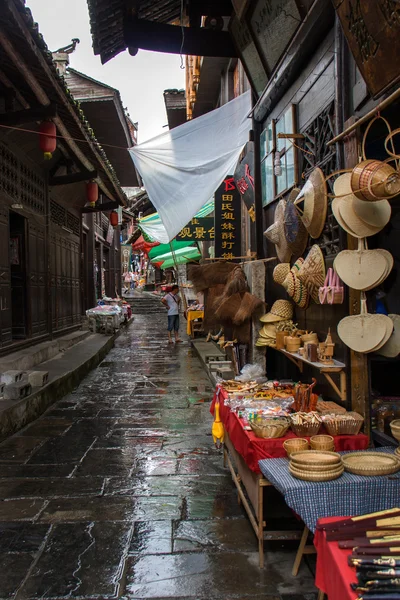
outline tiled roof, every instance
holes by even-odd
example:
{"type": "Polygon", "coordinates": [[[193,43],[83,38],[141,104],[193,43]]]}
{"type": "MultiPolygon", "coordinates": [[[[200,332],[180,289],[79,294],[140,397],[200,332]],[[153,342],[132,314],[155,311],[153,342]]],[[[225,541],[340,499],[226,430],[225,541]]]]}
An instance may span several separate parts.
{"type": "MultiPolygon", "coordinates": [[[[87,0],[89,11],[94,53],[101,56],[102,63],[106,62],[122,51],[126,50],[126,45],[123,33],[123,26],[126,2],[123,0],[87,0]]],[[[182,0],[140,0],[138,14],[138,19],[145,19],[162,23],[171,23],[180,18],[182,0]]]]}

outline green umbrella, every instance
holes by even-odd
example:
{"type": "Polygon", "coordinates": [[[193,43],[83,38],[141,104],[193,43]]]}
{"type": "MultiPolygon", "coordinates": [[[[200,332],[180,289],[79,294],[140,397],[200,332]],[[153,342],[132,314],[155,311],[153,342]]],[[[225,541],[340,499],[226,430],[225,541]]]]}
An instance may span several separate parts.
{"type": "Polygon", "coordinates": [[[154,261],[155,258],[161,255],[171,252],[171,244],[172,246],[172,250],[175,251],[185,247],[192,246],[195,242],[173,240],[173,241],[167,244],[161,244],[151,249],[148,255],[150,260],[154,261]]]}
{"type": "Polygon", "coordinates": [[[200,260],[202,256],[200,252],[196,251],[198,252],[194,253],[178,256],[174,258],[172,257],[168,259],[164,260],[164,261],[160,268],[163,269],[173,267],[177,264],[179,265],[198,260],[200,260]]]}
{"type": "Polygon", "coordinates": [[[194,254],[198,254],[199,250],[197,246],[186,246],[173,252],[171,251],[161,255],[159,255],[154,259],[152,259],[152,262],[157,262],[172,259],[170,258],[178,257],[186,255],[192,256],[194,254]]]}

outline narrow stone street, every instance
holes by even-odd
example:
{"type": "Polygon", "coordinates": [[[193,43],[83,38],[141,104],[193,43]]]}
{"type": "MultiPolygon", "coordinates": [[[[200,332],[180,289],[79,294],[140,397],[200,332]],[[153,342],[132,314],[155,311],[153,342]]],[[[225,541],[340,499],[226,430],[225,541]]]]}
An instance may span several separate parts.
{"type": "Polygon", "coordinates": [[[212,444],[209,408],[212,391],[210,383],[188,342],[175,346],[166,345],[166,312],[152,296],[144,295],[134,306],[135,321],[117,340],[116,345],[100,366],[88,376],[74,392],[55,404],[39,419],[0,445],[0,599],[81,598],[95,600],[103,598],[173,598],[220,599],[259,598],[296,600],[314,598],[313,576],[305,563],[296,579],[290,576],[295,551],[267,551],[265,570],[259,570],[256,539],[249,522],[240,506],[228,471],[223,468],[222,457],[212,444]]]}

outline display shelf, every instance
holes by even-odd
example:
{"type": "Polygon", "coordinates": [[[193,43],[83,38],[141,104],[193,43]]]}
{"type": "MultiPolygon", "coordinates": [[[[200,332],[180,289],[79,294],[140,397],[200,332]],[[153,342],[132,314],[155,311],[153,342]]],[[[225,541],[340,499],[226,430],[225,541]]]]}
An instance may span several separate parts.
{"type": "Polygon", "coordinates": [[[376,429],[372,429],[372,437],[374,441],[382,445],[383,446],[392,446],[397,447],[398,443],[392,436],[387,434],[383,432],[381,432],[376,429]]]}
{"type": "Polygon", "coordinates": [[[337,360],[333,359],[333,364],[329,364],[318,362],[312,362],[297,353],[288,352],[287,350],[273,348],[283,354],[296,365],[302,373],[304,369],[304,365],[308,365],[322,373],[332,388],[342,401],[346,401],[346,375],[344,371],[347,365],[337,360]],[[332,378],[330,374],[339,374],[339,384],[338,386],[332,378]]]}

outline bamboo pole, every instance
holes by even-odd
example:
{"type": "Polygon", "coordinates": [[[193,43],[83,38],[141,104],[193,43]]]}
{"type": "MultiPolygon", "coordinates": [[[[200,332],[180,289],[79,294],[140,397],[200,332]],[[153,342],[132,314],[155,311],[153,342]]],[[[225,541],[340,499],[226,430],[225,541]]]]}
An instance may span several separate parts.
{"type": "Polygon", "coordinates": [[[381,102],[374,108],[367,113],[353,124],[347,128],[341,133],[327,143],[328,147],[336,143],[341,140],[350,133],[366,122],[374,116],[380,111],[384,109],[400,97],[400,88],[399,88],[385,99],[381,102]]]}

